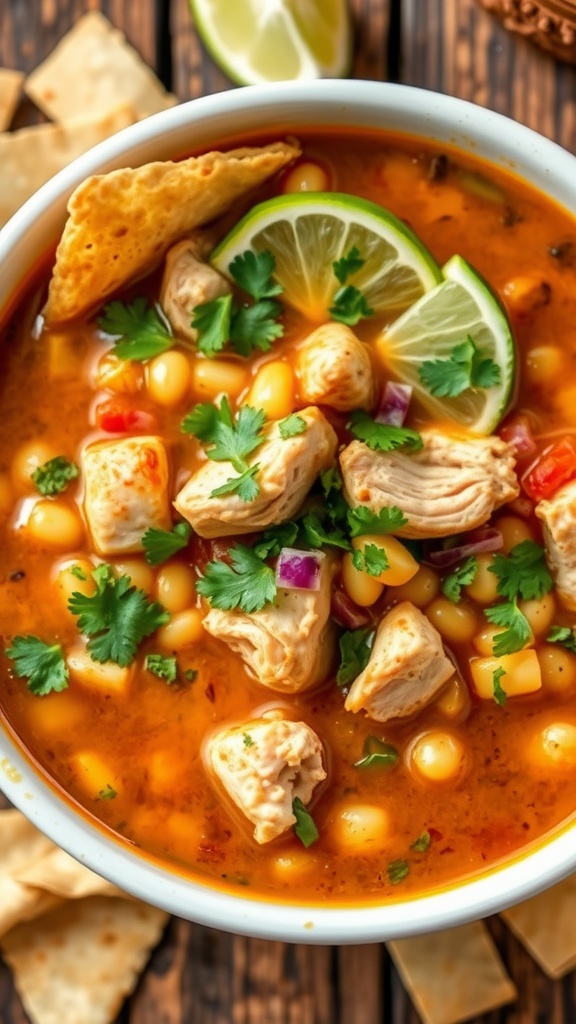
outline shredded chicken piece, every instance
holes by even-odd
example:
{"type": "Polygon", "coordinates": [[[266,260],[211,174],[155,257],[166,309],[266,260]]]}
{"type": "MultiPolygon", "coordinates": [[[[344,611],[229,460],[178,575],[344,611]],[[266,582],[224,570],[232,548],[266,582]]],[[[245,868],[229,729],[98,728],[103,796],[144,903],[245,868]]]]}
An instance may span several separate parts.
{"type": "Polygon", "coordinates": [[[248,614],[240,610],[224,610],[212,608],[203,620],[204,627],[208,633],[222,640],[239,655],[261,685],[279,692],[294,693],[309,689],[326,678],[333,667],[337,650],[336,627],[330,616],[332,582],[338,567],[338,558],[327,554],[323,558],[320,573],[319,590],[313,591],[292,589],[279,590],[275,601],[257,612],[248,614]]]}
{"type": "Polygon", "coordinates": [[[299,393],[302,401],[323,404],[341,411],[356,409],[371,410],[375,400],[375,388],[371,361],[367,346],[360,341],[349,327],[343,324],[331,322],[318,328],[309,335],[298,350],[296,367],[299,378],[299,393]]]}
{"type": "Polygon", "coordinates": [[[518,496],[519,486],[514,470],[515,460],[511,447],[498,437],[464,438],[429,430],[422,431],[423,449],[412,453],[400,449],[390,452],[374,451],[356,439],[341,453],[340,460],[344,483],[344,495],[350,506],[367,505],[374,513],[389,505],[399,506],[409,522],[394,532],[399,536],[416,539],[448,536],[473,529],[485,523],[496,508],[518,496]]]}
{"type": "Polygon", "coordinates": [[[433,699],[455,671],[455,666],[445,654],[440,634],[418,608],[406,601],[399,604],[386,614],[380,622],[368,664],[354,682],[346,698],[345,709],[357,713],[363,709],[371,719],[382,722],[414,714],[433,699]]]}
{"type": "Polygon", "coordinates": [[[537,504],[535,513],[543,521],[543,534],[547,561],[559,594],[564,604],[572,610],[576,610],[576,481],[571,481],[559,489],[550,500],[544,500],[537,504]]]}
{"type": "Polygon", "coordinates": [[[198,331],[190,325],[195,307],[231,293],[232,289],[228,280],[205,261],[212,247],[210,236],[206,233],[198,232],[195,236],[178,243],[169,250],[166,256],[160,295],[160,304],[174,332],[193,342],[197,341],[198,331]]]}
{"type": "Polygon", "coordinates": [[[260,844],[269,843],[297,822],[292,810],[293,800],[298,797],[305,806],[309,803],[318,784],[326,778],[320,739],[306,723],[278,718],[269,720],[264,717],[237,727],[224,729],[212,736],[207,745],[207,753],[210,766],[233,802],[254,826],[254,839],[260,844]]]}
{"type": "Polygon", "coordinates": [[[307,426],[303,432],[286,439],[281,438],[278,423],[270,424],[265,430],[265,439],[248,461],[250,465],[259,465],[256,479],[260,489],[256,499],[246,502],[236,493],[213,496],[213,492],[238,474],[230,462],[207,462],[196,471],[176,496],[174,504],[178,511],[201,537],[210,538],[256,531],[291,518],[298,512],[316,477],[333,463],[337,445],[336,434],[321,412],[313,406],[297,412],[307,426]]]}
{"type": "Polygon", "coordinates": [[[167,454],[162,440],[155,436],[140,436],[89,445],[83,453],[82,464],[85,486],[84,508],[95,549],[103,556],[142,551],[142,537],[148,528],[171,529],[171,519],[168,495],[169,471],[167,454]]]}

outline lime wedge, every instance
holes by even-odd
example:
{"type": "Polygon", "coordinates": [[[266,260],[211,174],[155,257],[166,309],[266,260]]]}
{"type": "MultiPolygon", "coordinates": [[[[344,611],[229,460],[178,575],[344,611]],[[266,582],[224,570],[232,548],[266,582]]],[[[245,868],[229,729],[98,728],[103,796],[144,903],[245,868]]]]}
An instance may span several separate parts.
{"type": "Polygon", "coordinates": [[[430,253],[407,227],[390,213],[376,204],[347,194],[311,192],[281,195],[256,206],[236,225],[210,257],[215,267],[226,275],[233,259],[247,250],[258,252],[269,250],[275,257],[274,277],[284,288],[282,299],[312,321],[321,323],[329,319],[328,311],[340,285],[334,273],[333,263],[345,256],[355,247],[364,263],[345,282],[360,290],[374,313],[396,316],[441,281],[441,272],[430,253]]]}
{"type": "Polygon", "coordinates": [[[444,281],[417,302],[381,333],[376,345],[378,353],[387,370],[404,383],[412,385],[421,404],[438,419],[451,420],[477,434],[490,434],[504,415],[513,392],[515,376],[515,348],[510,326],[500,302],[484,279],[460,256],[453,256],[443,268],[444,281]],[[469,388],[456,397],[435,397],[422,383],[419,372],[425,361],[450,360],[455,348],[469,336],[480,351],[500,366],[500,382],[493,386],[484,388],[469,388]]]}
{"type": "Polygon", "coordinates": [[[347,0],[189,0],[197,29],[206,47],[219,65],[233,81],[246,85],[282,80],[312,79],[323,77],[345,77],[350,68],[352,49],[352,31],[347,0]]]}

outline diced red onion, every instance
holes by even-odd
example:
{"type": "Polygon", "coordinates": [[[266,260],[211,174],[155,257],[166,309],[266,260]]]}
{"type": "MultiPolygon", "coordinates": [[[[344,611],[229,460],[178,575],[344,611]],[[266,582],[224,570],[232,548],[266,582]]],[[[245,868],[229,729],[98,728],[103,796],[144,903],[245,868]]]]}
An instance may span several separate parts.
{"type": "Polygon", "coordinates": [[[315,551],[310,552],[287,547],[281,549],[277,562],[276,573],[276,583],[278,587],[286,589],[300,589],[312,591],[317,591],[320,587],[320,579],[322,563],[325,557],[324,553],[315,551]]]}
{"type": "Polygon", "coordinates": [[[385,386],[383,395],[379,410],[375,418],[376,422],[383,423],[394,426],[403,426],[408,412],[413,390],[411,386],[402,384],[394,381],[388,381],[385,386]]]}
{"type": "Polygon", "coordinates": [[[523,414],[519,414],[501,425],[498,431],[499,436],[512,447],[517,458],[523,460],[531,457],[537,452],[537,446],[528,416],[523,414]]]}
{"type": "Polygon", "coordinates": [[[343,589],[338,587],[333,590],[331,606],[331,614],[337,623],[347,629],[352,630],[364,627],[372,624],[372,616],[366,609],[359,606],[351,599],[343,589]]]}
{"type": "Polygon", "coordinates": [[[493,527],[471,534],[467,542],[449,549],[441,549],[428,552],[427,561],[432,565],[438,568],[445,568],[455,564],[472,555],[499,551],[503,546],[503,538],[501,533],[497,528],[493,527]]]}

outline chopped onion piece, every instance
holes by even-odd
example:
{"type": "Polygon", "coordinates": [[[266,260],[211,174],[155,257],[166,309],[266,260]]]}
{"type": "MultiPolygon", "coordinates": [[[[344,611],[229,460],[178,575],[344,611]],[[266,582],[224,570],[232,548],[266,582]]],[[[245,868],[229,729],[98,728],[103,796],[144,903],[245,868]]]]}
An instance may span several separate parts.
{"type": "Polygon", "coordinates": [[[366,608],[362,608],[355,603],[342,588],[338,587],[333,592],[331,606],[331,614],[337,623],[347,629],[352,630],[367,626],[373,622],[372,617],[366,608]]]}
{"type": "Polygon", "coordinates": [[[443,549],[431,551],[427,554],[427,561],[432,565],[438,568],[444,568],[455,564],[472,555],[499,551],[503,546],[503,538],[501,533],[496,527],[475,531],[467,542],[449,549],[443,549]]]}
{"type": "Polygon", "coordinates": [[[385,386],[381,404],[377,415],[375,418],[377,422],[395,426],[403,426],[405,422],[412,395],[413,389],[411,386],[402,384],[394,381],[388,381],[385,386]]]}
{"type": "Polygon", "coordinates": [[[281,551],[277,561],[276,574],[276,583],[278,587],[286,589],[300,589],[312,591],[320,590],[320,580],[322,563],[325,557],[324,553],[315,551],[311,552],[285,547],[281,551]]]}

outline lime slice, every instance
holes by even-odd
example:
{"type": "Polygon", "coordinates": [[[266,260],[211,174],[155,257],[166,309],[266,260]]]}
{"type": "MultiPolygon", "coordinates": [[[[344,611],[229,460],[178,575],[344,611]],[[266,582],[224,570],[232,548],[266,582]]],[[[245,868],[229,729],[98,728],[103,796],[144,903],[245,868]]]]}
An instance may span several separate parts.
{"type": "Polygon", "coordinates": [[[350,68],[352,49],[352,32],[347,0],[190,0],[192,11],[198,31],[206,47],[219,65],[232,80],[241,84],[254,84],[282,80],[314,79],[322,77],[345,77],[350,68]]]}
{"type": "Polygon", "coordinates": [[[403,382],[412,385],[421,404],[436,417],[442,420],[449,419],[477,434],[487,434],[493,431],[505,413],[513,391],[515,374],[515,348],[510,326],[498,299],[483,278],[461,256],[453,256],[443,268],[444,281],[427,294],[382,332],[377,342],[377,350],[387,369],[403,382]],[[500,366],[500,383],[488,388],[469,388],[457,397],[435,397],[422,383],[418,372],[425,361],[449,360],[456,346],[466,341],[470,335],[476,346],[500,366]]]}
{"type": "Polygon", "coordinates": [[[334,273],[333,262],[346,256],[355,246],[365,263],[345,281],[360,290],[374,313],[398,315],[441,281],[441,271],[431,255],[413,233],[398,219],[376,204],[347,194],[311,192],[288,194],[276,197],[254,207],[223,240],[212,255],[212,264],[225,275],[233,259],[247,250],[258,252],[268,250],[274,255],[276,263],[274,277],[284,288],[282,299],[312,321],[321,323],[329,319],[328,311],[340,284],[334,273]]]}

